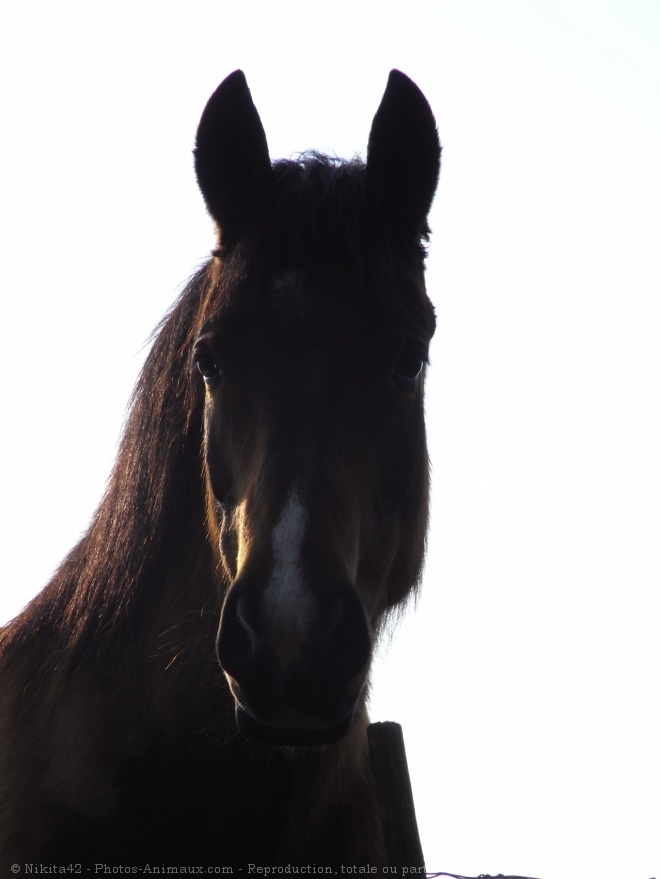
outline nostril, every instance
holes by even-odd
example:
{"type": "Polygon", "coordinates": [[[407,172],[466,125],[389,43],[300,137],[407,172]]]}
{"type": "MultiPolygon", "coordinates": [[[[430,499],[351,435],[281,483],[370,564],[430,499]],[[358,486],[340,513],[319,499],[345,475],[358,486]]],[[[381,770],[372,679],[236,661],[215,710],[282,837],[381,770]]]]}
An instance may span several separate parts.
{"type": "Polygon", "coordinates": [[[236,603],[235,611],[237,620],[242,626],[252,639],[256,638],[259,630],[259,621],[258,604],[256,601],[252,601],[241,591],[238,596],[236,603]]]}
{"type": "Polygon", "coordinates": [[[321,614],[318,627],[318,636],[322,638],[329,638],[338,625],[340,625],[344,610],[345,604],[343,595],[335,595],[331,599],[325,612],[321,614]]]}
{"type": "Polygon", "coordinates": [[[328,632],[327,643],[328,659],[340,678],[348,681],[363,671],[369,660],[371,653],[371,638],[365,614],[360,600],[353,586],[347,585],[339,596],[335,596],[327,615],[324,630],[328,632]]]}
{"type": "Polygon", "coordinates": [[[249,623],[249,603],[245,601],[239,588],[235,587],[228,594],[223,607],[216,645],[218,659],[224,671],[235,678],[240,678],[250,661],[254,638],[253,630],[249,623]]]}

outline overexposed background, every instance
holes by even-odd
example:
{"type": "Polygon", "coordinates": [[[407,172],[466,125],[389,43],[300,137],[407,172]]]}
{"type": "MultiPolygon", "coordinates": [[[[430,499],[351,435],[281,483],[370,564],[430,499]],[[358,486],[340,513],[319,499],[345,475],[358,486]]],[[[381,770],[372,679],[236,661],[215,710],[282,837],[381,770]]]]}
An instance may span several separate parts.
{"type": "Polygon", "coordinates": [[[313,147],[349,156],[363,150],[390,68],[398,66],[418,82],[435,111],[444,148],[441,182],[433,213],[428,285],[439,316],[427,405],[434,478],[433,516],[423,597],[377,662],[371,718],[403,723],[427,869],[473,874],[498,872],[552,879],[648,879],[660,872],[660,597],[660,7],[655,0],[421,0],[312,4],[190,0],[182,4],[23,0],[0,10],[0,364],[1,386],[0,623],[10,618],[38,591],[87,524],[110,470],[125,408],[152,329],[214,241],[194,179],[191,150],[200,111],[220,79],[239,66],[245,70],[275,158],[313,147]]]}

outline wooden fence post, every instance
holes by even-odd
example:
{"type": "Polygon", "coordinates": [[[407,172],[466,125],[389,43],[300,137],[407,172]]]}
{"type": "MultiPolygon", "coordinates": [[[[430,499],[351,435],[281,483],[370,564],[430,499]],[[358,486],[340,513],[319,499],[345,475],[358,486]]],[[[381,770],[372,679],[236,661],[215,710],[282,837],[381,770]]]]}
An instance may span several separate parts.
{"type": "Polygon", "coordinates": [[[425,865],[417,825],[412,792],[401,725],[393,722],[371,723],[367,730],[373,771],[376,787],[383,832],[390,867],[414,867],[423,872],[425,865]]]}

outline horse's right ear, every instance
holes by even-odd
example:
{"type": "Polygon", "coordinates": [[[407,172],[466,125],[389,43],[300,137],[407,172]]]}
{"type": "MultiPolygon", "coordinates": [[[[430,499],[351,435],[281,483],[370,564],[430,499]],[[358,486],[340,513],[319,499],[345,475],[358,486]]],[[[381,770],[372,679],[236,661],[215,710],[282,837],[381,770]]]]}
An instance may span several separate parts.
{"type": "Polygon", "coordinates": [[[223,247],[236,242],[244,230],[245,217],[250,204],[256,195],[267,183],[271,174],[271,165],[265,133],[260,118],[252,100],[245,76],[241,70],[237,70],[223,80],[209,100],[203,112],[196,135],[195,166],[198,183],[208,210],[217,225],[223,247]]]}

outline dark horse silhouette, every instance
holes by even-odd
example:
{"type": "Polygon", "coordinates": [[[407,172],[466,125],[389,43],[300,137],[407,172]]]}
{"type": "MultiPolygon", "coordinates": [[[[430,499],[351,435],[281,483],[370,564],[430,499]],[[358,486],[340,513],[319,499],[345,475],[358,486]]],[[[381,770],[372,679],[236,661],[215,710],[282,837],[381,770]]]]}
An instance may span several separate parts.
{"type": "Polygon", "coordinates": [[[428,466],[423,407],[424,376],[435,319],[424,285],[424,240],[439,171],[440,148],[433,116],[422,93],[404,74],[393,70],[370,133],[367,161],[342,161],[314,154],[271,164],[264,132],[241,70],[221,83],[204,110],[196,139],[196,173],[206,205],[218,228],[218,246],[161,323],[137,385],[111,480],[87,532],[44,589],[0,634],[0,864],[113,865],[117,868],[180,865],[249,870],[249,865],[384,866],[386,857],[367,746],[365,705],[372,647],[388,616],[414,592],[422,569],[428,513],[428,466]]]}

